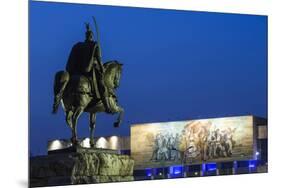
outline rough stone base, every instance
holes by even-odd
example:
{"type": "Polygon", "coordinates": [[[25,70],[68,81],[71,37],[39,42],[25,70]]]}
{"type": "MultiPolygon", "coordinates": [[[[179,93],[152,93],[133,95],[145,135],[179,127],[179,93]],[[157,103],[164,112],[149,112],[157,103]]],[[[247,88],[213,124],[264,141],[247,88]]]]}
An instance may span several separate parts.
{"type": "Polygon", "coordinates": [[[49,186],[68,185],[75,184],[98,183],[112,182],[129,181],[133,181],[134,160],[126,155],[121,155],[106,151],[101,150],[89,149],[85,149],[81,150],[77,150],[76,152],[57,153],[44,156],[40,156],[31,158],[30,163],[30,187],[45,186],[49,186]]]}

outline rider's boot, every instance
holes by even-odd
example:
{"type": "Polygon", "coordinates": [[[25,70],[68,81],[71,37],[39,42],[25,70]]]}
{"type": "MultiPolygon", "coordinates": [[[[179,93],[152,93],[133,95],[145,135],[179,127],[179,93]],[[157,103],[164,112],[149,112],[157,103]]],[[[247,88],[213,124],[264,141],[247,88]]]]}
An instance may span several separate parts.
{"type": "Polygon", "coordinates": [[[102,97],[102,101],[105,108],[105,110],[106,112],[111,114],[112,113],[114,112],[111,110],[109,101],[108,97],[102,97]]]}

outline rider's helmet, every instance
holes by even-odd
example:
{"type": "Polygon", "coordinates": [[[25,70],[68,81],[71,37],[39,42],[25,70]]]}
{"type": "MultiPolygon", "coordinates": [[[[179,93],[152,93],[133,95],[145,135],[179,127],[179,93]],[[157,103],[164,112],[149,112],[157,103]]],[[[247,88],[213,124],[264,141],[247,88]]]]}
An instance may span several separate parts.
{"type": "Polygon", "coordinates": [[[85,37],[85,41],[89,41],[87,42],[92,41],[93,41],[93,33],[90,27],[90,24],[88,23],[86,23],[86,28],[85,37]]]}

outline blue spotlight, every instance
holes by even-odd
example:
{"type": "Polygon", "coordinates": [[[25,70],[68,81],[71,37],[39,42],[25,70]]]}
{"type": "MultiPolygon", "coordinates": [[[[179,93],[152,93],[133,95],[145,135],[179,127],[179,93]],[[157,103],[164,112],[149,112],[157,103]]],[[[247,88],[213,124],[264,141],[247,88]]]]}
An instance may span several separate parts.
{"type": "Polygon", "coordinates": [[[176,166],[178,167],[174,167],[174,174],[176,175],[181,173],[182,171],[182,167],[180,166],[176,166]]]}
{"type": "Polygon", "coordinates": [[[251,168],[255,168],[256,166],[256,160],[249,160],[249,164],[248,167],[251,168]]]}
{"type": "Polygon", "coordinates": [[[181,166],[171,166],[170,165],[169,170],[170,175],[178,175],[182,173],[183,169],[183,167],[181,166]]]}
{"type": "Polygon", "coordinates": [[[147,177],[151,177],[152,175],[152,169],[150,168],[146,169],[145,168],[146,175],[147,177]]]}
{"type": "Polygon", "coordinates": [[[217,168],[217,164],[215,163],[210,163],[206,164],[206,170],[209,171],[215,171],[217,168]]]}

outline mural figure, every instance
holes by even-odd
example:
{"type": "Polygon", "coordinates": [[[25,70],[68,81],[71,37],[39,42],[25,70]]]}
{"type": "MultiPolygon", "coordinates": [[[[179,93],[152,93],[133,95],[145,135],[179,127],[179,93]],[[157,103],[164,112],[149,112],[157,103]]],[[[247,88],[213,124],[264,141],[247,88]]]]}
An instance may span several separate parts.
{"type": "Polygon", "coordinates": [[[216,148],[215,150],[216,146],[216,138],[215,133],[214,131],[210,131],[208,135],[207,142],[207,149],[208,147],[206,155],[207,159],[210,159],[215,158],[216,154],[215,155],[216,148]]]}
{"type": "Polygon", "coordinates": [[[171,134],[169,140],[170,141],[168,146],[169,150],[169,159],[175,161],[177,161],[181,159],[181,151],[180,153],[179,148],[180,140],[178,132],[175,137],[171,134]]]}
{"type": "Polygon", "coordinates": [[[208,138],[208,154],[207,152],[208,159],[210,159],[222,157],[230,157],[232,156],[232,152],[235,142],[233,139],[233,135],[236,129],[233,129],[229,128],[224,130],[216,129],[215,131],[211,132],[208,138]]]}
{"type": "Polygon", "coordinates": [[[184,163],[191,163],[197,160],[205,161],[213,159],[223,158],[232,156],[232,151],[235,145],[235,141],[232,139],[236,129],[226,128],[222,129],[218,128],[210,122],[204,123],[198,121],[194,121],[186,125],[180,135],[179,133],[163,133],[159,132],[155,135],[151,160],[156,162],[165,161],[181,161],[184,163]],[[185,145],[184,151],[180,149],[180,145],[184,141],[185,145]]]}
{"type": "Polygon", "coordinates": [[[159,156],[157,156],[160,145],[160,133],[158,133],[155,138],[154,141],[153,147],[154,146],[151,159],[149,160],[153,161],[156,161],[158,157],[159,156]]]}
{"type": "Polygon", "coordinates": [[[161,144],[158,150],[157,156],[157,160],[163,161],[164,160],[169,160],[169,155],[168,144],[167,137],[166,137],[163,135],[161,135],[161,144]]]}
{"type": "Polygon", "coordinates": [[[160,133],[157,133],[154,140],[154,146],[151,159],[153,161],[171,161],[180,160],[180,151],[178,150],[179,142],[179,135],[174,136],[171,134],[166,134],[164,135],[160,133]]]}
{"type": "Polygon", "coordinates": [[[194,121],[187,125],[186,125],[184,130],[183,133],[185,135],[186,141],[185,139],[186,145],[186,149],[184,152],[184,161],[188,160],[192,161],[192,159],[196,159],[196,158],[200,157],[201,160],[206,160],[206,156],[207,146],[206,142],[208,134],[208,129],[212,126],[209,123],[203,124],[202,123],[197,121],[194,121]]]}

